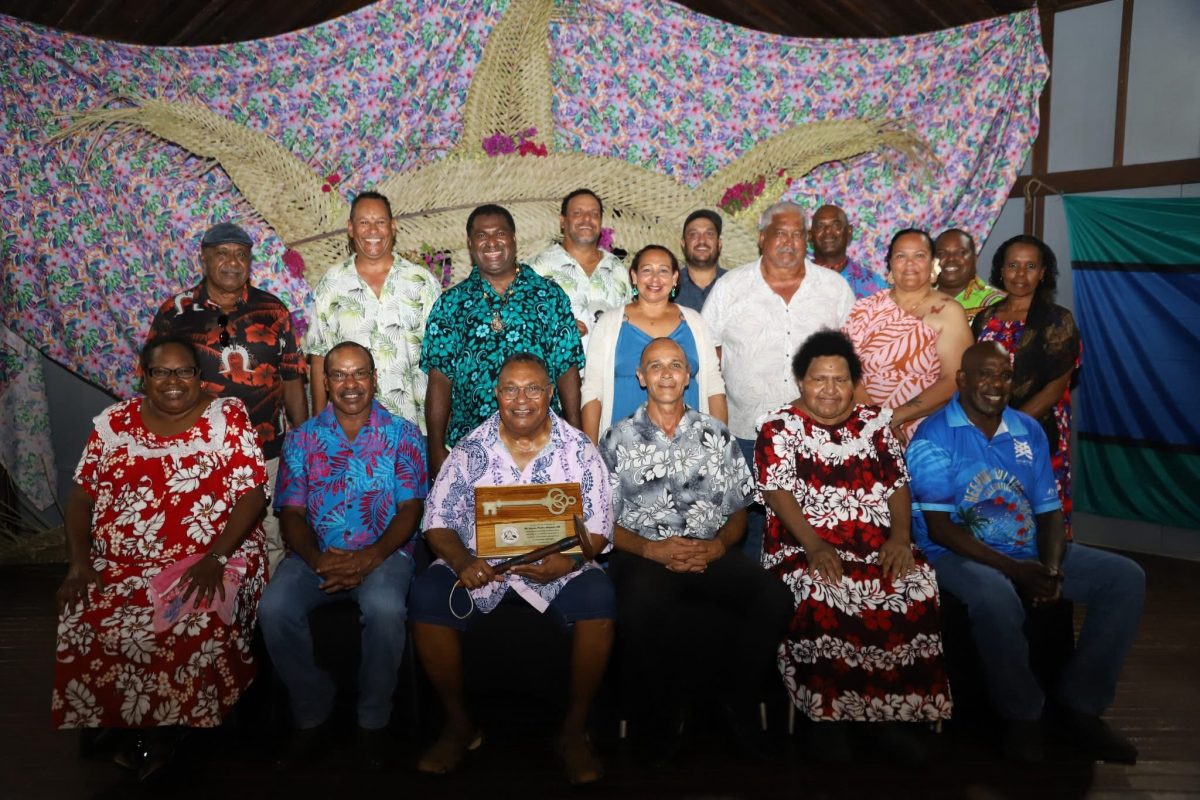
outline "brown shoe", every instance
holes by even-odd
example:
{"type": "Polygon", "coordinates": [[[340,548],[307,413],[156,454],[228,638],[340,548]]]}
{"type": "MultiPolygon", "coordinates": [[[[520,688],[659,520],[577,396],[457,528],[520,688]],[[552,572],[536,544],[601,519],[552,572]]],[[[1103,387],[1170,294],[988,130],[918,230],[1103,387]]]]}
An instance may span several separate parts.
{"type": "Polygon", "coordinates": [[[562,760],[566,777],[571,784],[578,785],[596,782],[604,776],[604,769],[593,749],[587,734],[565,734],[560,737],[557,744],[557,753],[562,760]]]}
{"type": "Polygon", "coordinates": [[[424,773],[435,774],[446,774],[457,768],[466,752],[479,748],[483,741],[482,731],[476,730],[466,737],[460,737],[448,728],[442,732],[438,740],[421,755],[417,763],[417,770],[424,773]]]}

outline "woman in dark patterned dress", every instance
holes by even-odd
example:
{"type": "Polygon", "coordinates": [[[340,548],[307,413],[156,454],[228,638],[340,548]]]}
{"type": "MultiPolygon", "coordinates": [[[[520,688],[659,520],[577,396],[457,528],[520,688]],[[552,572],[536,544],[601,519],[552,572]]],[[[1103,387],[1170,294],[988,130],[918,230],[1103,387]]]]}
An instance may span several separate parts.
{"type": "Polygon", "coordinates": [[[1067,536],[1071,539],[1071,468],[1070,464],[1071,388],[1076,384],[1082,351],[1081,337],[1071,312],[1053,302],[1058,271],[1055,254],[1044,242],[1034,236],[1020,235],[1005,241],[994,255],[991,278],[995,286],[1003,286],[1008,295],[997,303],[980,311],[971,325],[977,341],[997,341],[1012,355],[1014,374],[1009,405],[1037,419],[1047,436],[1052,458],[1052,468],[1063,510],[1067,536]]]}
{"type": "Polygon", "coordinates": [[[842,761],[850,758],[851,722],[889,723],[870,727],[877,747],[900,759],[922,761],[926,749],[911,726],[890,723],[939,721],[950,717],[951,703],[943,660],[935,573],[910,542],[911,503],[902,449],[889,428],[890,415],[876,407],[853,404],[853,394],[863,369],[850,341],[840,332],[826,330],[809,337],[792,360],[800,398],[764,417],[754,453],[758,487],[768,511],[762,564],[780,576],[795,595],[796,611],[778,657],[784,681],[795,705],[814,722],[812,743],[818,759],[842,761]]]}

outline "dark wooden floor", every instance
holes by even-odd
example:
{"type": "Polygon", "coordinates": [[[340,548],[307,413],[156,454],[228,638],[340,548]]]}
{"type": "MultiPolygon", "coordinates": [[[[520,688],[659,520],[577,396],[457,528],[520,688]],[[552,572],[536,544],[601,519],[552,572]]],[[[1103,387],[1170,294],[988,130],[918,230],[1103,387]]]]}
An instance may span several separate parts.
{"type": "Polygon", "coordinates": [[[452,798],[474,796],[671,798],[852,797],[1074,798],[1200,797],[1200,563],[1136,555],[1148,572],[1150,592],[1141,630],[1109,719],[1135,741],[1142,755],[1134,767],[1080,762],[1056,742],[1051,746],[1062,761],[1031,770],[1002,762],[979,728],[950,725],[935,740],[932,764],[920,769],[897,768],[868,760],[843,769],[806,762],[799,737],[786,740],[786,757],[767,768],[736,760],[718,725],[700,719],[678,764],[666,770],[644,771],[627,744],[616,737],[613,709],[606,703],[597,709],[598,744],[610,773],[601,785],[575,791],[564,783],[549,748],[550,714],[542,708],[530,715],[510,706],[507,716],[495,711],[484,720],[490,738],[457,774],[439,780],[416,775],[411,766],[425,733],[396,725],[394,767],[380,776],[359,773],[349,741],[317,762],[284,776],[271,771],[267,763],[281,726],[266,721],[271,704],[263,698],[226,730],[195,735],[164,786],[139,787],[105,757],[79,757],[77,733],[51,731],[48,710],[54,647],[53,593],[63,569],[53,566],[1,567],[0,579],[0,798],[240,797],[349,798],[379,796],[452,798]]]}

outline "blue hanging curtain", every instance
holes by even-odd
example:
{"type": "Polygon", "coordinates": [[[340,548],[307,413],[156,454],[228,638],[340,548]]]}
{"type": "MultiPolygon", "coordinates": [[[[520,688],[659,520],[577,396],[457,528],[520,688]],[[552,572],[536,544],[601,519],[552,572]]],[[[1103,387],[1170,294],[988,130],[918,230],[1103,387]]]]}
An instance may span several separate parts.
{"type": "Polygon", "coordinates": [[[1076,510],[1188,528],[1200,528],[1200,199],[1145,200],[1141,199],[1065,197],[1074,280],[1076,317],[1083,339],[1083,379],[1078,390],[1076,422],[1078,446],[1073,459],[1076,510]]]}

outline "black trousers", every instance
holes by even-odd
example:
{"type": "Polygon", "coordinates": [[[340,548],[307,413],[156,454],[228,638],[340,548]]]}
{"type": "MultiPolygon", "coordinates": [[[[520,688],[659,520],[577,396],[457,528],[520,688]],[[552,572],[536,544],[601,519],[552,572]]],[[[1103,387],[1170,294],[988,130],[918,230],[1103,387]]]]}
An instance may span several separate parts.
{"type": "Polygon", "coordinates": [[[625,705],[630,716],[660,725],[675,719],[688,698],[704,694],[735,709],[747,710],[760,700],[764,680],[772,672],[777,648],[794,613],[792,594],[780,579],[751,561],[739,549],[728,552],[701,573],[675,573],[653,561],[622,551],[612,552],[609,571],[617,594],[617,625],[623,671],[622,690],[633,703],[625,705]]]}

